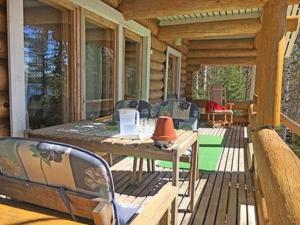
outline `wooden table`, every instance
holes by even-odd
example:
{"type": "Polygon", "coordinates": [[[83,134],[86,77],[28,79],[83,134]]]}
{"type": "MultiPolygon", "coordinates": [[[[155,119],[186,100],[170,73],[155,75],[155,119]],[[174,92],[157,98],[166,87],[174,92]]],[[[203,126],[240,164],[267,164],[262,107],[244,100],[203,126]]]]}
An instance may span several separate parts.
{"type": "Polygon", "coordinates": [[[61,131],[64,130],[68,130],[72,129],[76,126],[88,122],[85,121],[77,123],[71,123],[33,130],[26,131],[27,137],[49,140],[70,144],[84,148],[95,153],[106,153],[144,158],[148,158],[156,160],[164,160],[173,162],[172,175],[172,182],[173,186],[178,186],[179,180],[179,158],[184,155],[187,149],[192,146],[191,164],[189,192],[191,196],[190,209],[193,210],[195,202],[194,199],[195,185],[197,177],[198,161],[198,132],[194,132],[189,130],[177,130],[176,132],[177,138],[170,147],[162,149],[155,147],[151,138],[148,138],[140,140],[135,140],[127,138],[106,137],[100,136],[79,134],[61,131]]]}

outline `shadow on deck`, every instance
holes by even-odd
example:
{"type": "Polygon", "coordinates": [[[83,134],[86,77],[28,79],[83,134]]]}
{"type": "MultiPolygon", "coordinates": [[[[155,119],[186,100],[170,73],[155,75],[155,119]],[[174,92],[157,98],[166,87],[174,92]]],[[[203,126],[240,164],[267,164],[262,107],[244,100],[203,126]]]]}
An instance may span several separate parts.
{"type": "MultiPolygon", "coordinates": [[[[184,225],[189,224],[197,225],[242,224],[252,225],[257,223],[254,189],[252,179],[252,175],[248,168],[246,150],[247,136],[246,129],[241,126],[233,126],[230,128],[200,128],[200,133],[204,135],[220,136],[223,137],[222,146],[222,153],[214,171],[201,171],[200,178],[197,182],[196,195],[197,202],[196,209],[192,212],[189,211],[188,182],[189,175],[187,171],[182,170],[180,174],[179,191],[179,209],[178,224],[184,225]]],[[[128,157],[121,160],[112,167],[117,201],[128,204],[140,205],[145,203],[151,199],[164,185],[171,181],[172,174],[170,169],[156,166],[156,172],[146,172],[146,165],[143,169],[143,178],[141,183],[136,185],[131,185],[131,174],[133,162],[132,158],[128,157]]]]}

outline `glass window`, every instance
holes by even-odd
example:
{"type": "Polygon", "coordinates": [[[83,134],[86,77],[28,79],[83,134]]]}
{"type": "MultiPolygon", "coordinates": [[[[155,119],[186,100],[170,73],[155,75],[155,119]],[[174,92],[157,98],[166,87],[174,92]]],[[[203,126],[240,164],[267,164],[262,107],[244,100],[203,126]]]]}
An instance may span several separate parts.
{"type": "Polygon", "coordinates": [[[114,67],[115,63],[115,30],[110,29],[103,26],[97,25],[90,21],[86,21],[86,41],[85,45],[86,49],[86,119],[91,119],[111,115],[113,111],[114,101],[114,75],[115,71],[114,67]]]}
{"type": "Polygon", "coordinates": [[[141,89],[141,76],[142,44],[142,39],[139,37],[135,37],[135,35],[131,34],[127,31],[126,33],[125,42],[125,73],[124,86],[125,84],[124,91],[124,99],[139,99],[140,97],[141,89]]]}
{"type": "Polygon", "coordinates": [[[69,50],[72,49],[70,37],[72,33],[71,29],[72,25],[71,20],[72,15],[70,11],[60,8],[56,8],[34,0],[24,0],[24,37],[25,67],[26,89],[26,101],[28,117],[28,127],[32,129],[49,126],[62,123],[69,121],[69,78],[71,75],[71,71],[70,67],[71,61],[69,50]]]}
{"type": "Polygon", "coordinates": [[[174,55],[169,55],[168,68],[168,79],[167,84],[168,84],[167,88],[167,92],[168,96],[169,96],[177,94],[176,90],[177,74],[178,69],[177,66],[178,65],[177,61],[177,57],[173,56],[174,55]]]}

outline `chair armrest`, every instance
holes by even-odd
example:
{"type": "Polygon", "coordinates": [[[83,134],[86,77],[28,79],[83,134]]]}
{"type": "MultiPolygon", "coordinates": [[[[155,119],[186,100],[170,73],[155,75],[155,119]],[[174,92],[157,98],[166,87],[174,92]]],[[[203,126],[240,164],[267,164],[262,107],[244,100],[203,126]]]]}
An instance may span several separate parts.
{"type": "Polygon", "coordinates": [[[113,214],[113,210],[112,206],[108,203],[104,202],[100,202],[93,211],[92,213],[93,215],[93,220],[95,225],[109,225],[113,224],[113,219],[114,221],[113,214]]]}
{"type": "Polygon", "coordinates": [[[168,213],[171,207],[172,203],[176,200],[178,192],[178,187],[172,186],[169,184],[163,187],[152,199],[150,199],[149,203],[145,205],[145,207],[139,215],[134,219],[130,225],[145,225],[145,221],[147,225],[155,225],[159,224],[167,212],[168,213]]]}
{"type": "Polygon", "coordinates": [[[232,110],[234,103],[226,103],[226,105],[230,108],[228,109],[232,110]]]}
{"type": "Polygon", "coordinates": [[[101,122],[108,122],[112,120],[112,115],[107,116],[94,119],[96,120],[94,121],[101,122]]]}

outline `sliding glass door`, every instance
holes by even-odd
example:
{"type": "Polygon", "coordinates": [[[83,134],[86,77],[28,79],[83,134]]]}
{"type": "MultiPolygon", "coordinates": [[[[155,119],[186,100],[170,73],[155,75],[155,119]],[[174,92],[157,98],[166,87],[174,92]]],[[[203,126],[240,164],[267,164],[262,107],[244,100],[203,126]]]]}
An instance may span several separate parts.
{"type": "Polygon", "coordinates": [[[85,105],[86,119],[92,119],[107,116],[112,114],[114,105],[115,75],[115,35],[116,35],[115,30],[95,21],[87,19],[85,23],[85,84],[86,103],[85,105]]]}
{"type": "Polygon", "coordinates": [[[70,11],[59,7],[50,6],[39,1],[24,0],[24,41],[25,63],[26,95],[27,116],[28,118],[27,127],[33,129],[68,122],[70,117],[69,92],[69,81],[72,74],[70,67],[72,59],[70,55],[70,49],[72,49],[72,40],[70,36],[72,33],[72,15],[70,11]]]}

